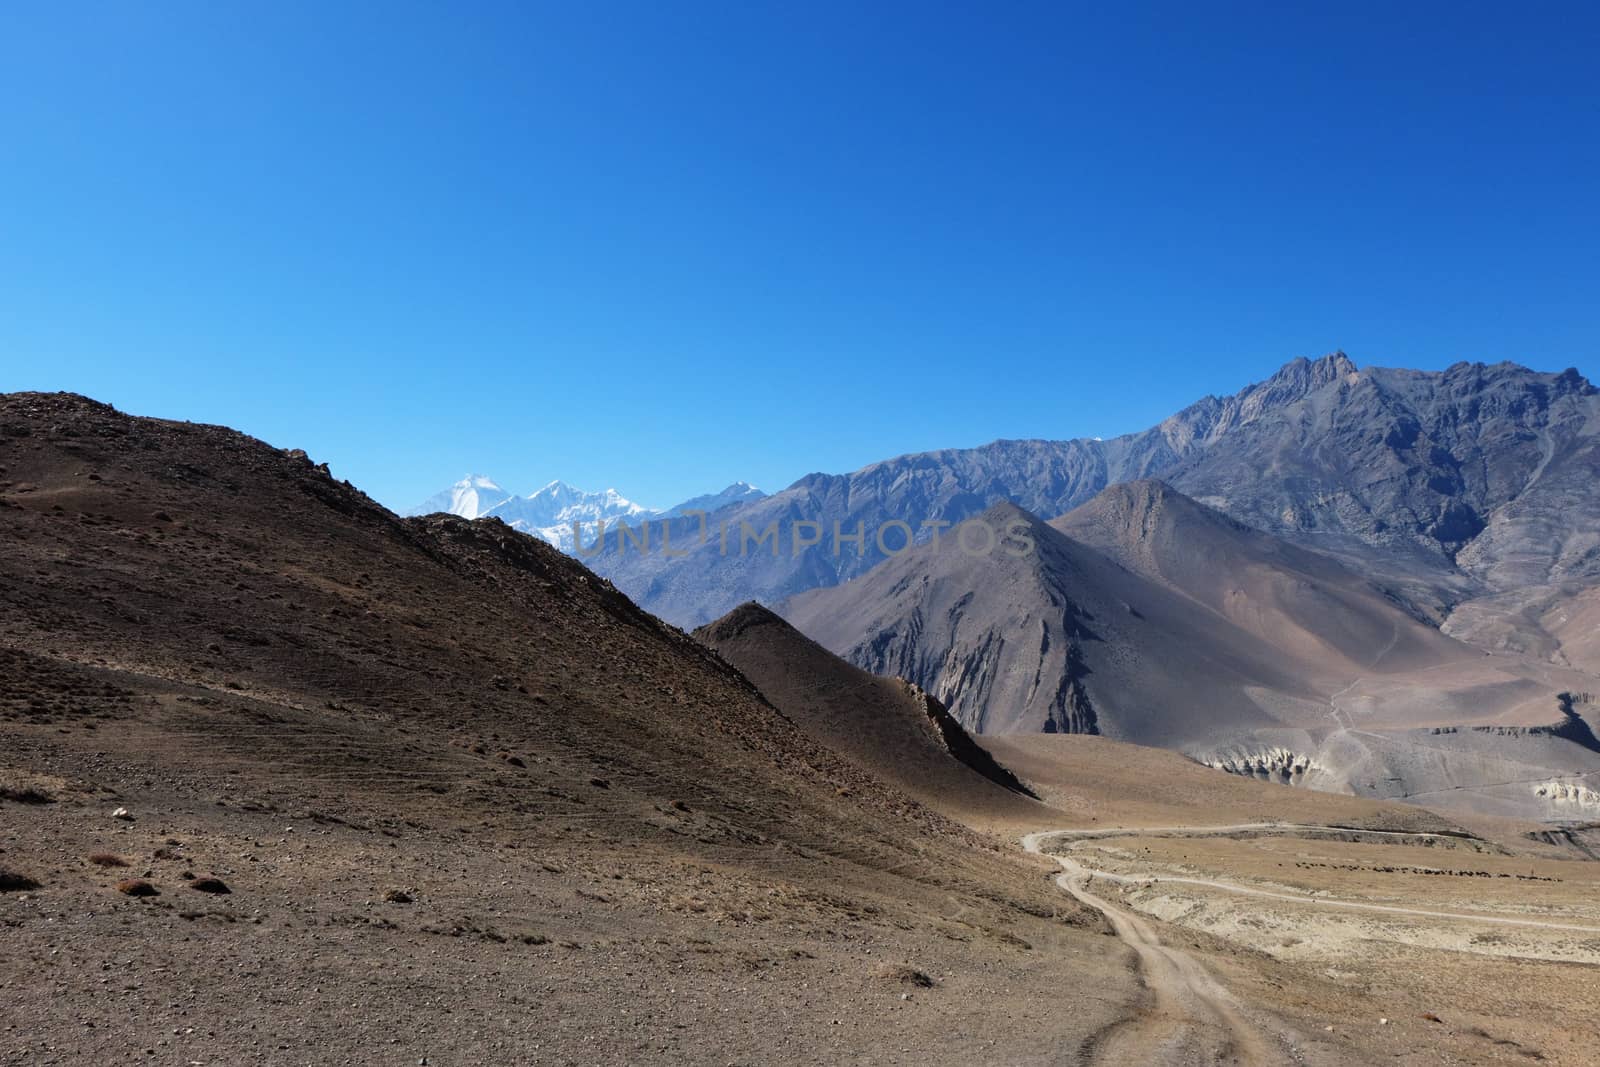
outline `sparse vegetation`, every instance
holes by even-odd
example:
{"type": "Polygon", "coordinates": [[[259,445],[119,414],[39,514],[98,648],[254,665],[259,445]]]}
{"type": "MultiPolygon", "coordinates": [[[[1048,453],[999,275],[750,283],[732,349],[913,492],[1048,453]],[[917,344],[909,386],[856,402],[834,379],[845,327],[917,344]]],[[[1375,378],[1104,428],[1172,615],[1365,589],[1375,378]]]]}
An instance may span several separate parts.
{"type": "Polygon", "coordinates": [[[202,877],[191,880],[188,884],[190,889],[211,894],[231,894],[231,889],[221,880],[214,877],[202,877]]]}
{"type": "Polygon", "coordinates": [[[0,867],[0,892],[27,891],[40,888],[40,883],[30,877],[12,869],[0,867]]]}
{"type": "Polygon", "coordinates": [[[55,797],[46,790],[33,786],[23,786],[5,785],[0,787],[0,800],[23,804],[36,805],[50,804],[55,802],[55,797]]]}
{"type": "Polygon", "coordinates": [[[874,978],[924,988],[931,988],[936,984],[934,979],[927,973],[905,964],[883,964],[874,970],[874,978]]]}
{"type": "Polygon", "coordinates": [[[90,853],[86,858],[89,863],[106,868],[118,868],[130,866],[128,861],[117,855],[105,852],[90,853]]]}
{"type": "Polygon", "coordinates": [[[147,897],[159,895],[159,890],[149,882],[143,879],[131,878],[117,882],[115,886],[116,890],[125,895],[135,897],[147,897]]]}

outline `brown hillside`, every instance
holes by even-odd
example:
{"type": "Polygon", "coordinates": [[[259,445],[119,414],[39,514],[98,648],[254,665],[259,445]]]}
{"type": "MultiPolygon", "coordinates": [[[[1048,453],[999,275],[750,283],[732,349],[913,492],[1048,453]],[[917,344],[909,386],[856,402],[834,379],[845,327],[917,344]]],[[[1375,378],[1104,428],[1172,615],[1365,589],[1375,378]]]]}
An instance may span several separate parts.
{"type": "Polygon", "coordinates": [[[1083,913],[1027,864],[814,742],[709,650],[645,614],[573,560],[496,522],[439,517],[401,521],[306,458],[217,427],[134,418],[74,395],[0,396],[0,746],[0,780],[48,803],[4,803],[4,861],[41,885],[7,910],[6,994],[32,1031],[83,1063],[162,1043],[203,1018],[214,1034],[185,1037],[184,1061],[254,1062],[260,1050],[300,1062],[352,1062],[384,1047],[405,1061],[532,1060],[724,1062],[770,1060],[778,1005],[805,1007],[793,1039],[825,1058],[852,1060],[885,1039],[931,1062],[971,1062],[1003,1037],[1014,1062],[1040,1061],[1104,1023],[1135,990],[1083,913]],[[138,900],[114,892],[115,875],[82,858],[105,852],[124,857],[157,894],[138,900]],[[910,1002],[876,974],[884,961],[934,974],[937,985],[910,1002]],[[148,1002],[150,1033],[131,1026],[107,975],[148,1002]],[[1008,1010],[1031,1020],[1020,1036],[975,991],[1015,987],[1008,1010]],[[193,891],[207,877],[227,884],[227,896],[193,891]],[[864,1021],[851,1006],[882,1000],[884,1010],[864,1021]]]}
{"type": "Polygon", "coordinates": [[[973,741],[937,700],[904,679],[873,676],[828,652],[767,609],[751,603],[696,631],[697,636],[750,679],[772,703],[820,742],[937,809],[954,812],[969,820],[999,817],[1049,821],[1051,814],[1035,801],[1016,777],[973,741]]]}

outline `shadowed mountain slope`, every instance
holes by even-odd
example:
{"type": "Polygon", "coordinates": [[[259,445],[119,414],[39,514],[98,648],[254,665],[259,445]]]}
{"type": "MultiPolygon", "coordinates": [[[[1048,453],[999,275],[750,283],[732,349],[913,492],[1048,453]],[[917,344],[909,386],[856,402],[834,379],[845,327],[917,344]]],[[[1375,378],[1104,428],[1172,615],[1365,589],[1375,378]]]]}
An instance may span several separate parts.
{"type": "MultiPolygon", "coordinates": [[[[202,745],[211,759],[287,775],[304,766],[323,800],[350,803],[400,794],[423,806],[498,784],[536,790],[553,810],[608,808],[617,797],[699,798],[695,808],[714,812],[726,790],[763,796],[762,805],[738,805],[750,833],[790,826],[803,836],[851,824],[874,835],[964,833],[816,744],[700,643],[653,618],[575,560],[498,522],[439,515],[400,520],[305,458],[217,427],[138,419],[71,395],[14,394],[0,398],[0,517],[9,547],[2,567],[8,605],[0,640],[15,658],[125,673],[145,687],[215,694],[205,704],[182,701],[142,725],[202,745]],[[488,730],[505,750],[549,754],[541,769],[511,772],[493,760],[441,795],[420,787],[437,779],[401,758],[387,780],[368,769],[397,759],[412,731],[446,742],[488,730]],[[391,739],[368,754],[342,744],[308,748],[300,731],[261,729],[276,704],[317,734],[387,728],[391,739]],[[590,776],[614,778],[605,795],[565,802],[543,788],[591,793],[590,776]]],[[[653,815],[629,832],[658,835],[653,815]]]]}
{"type": "Polygon", "coordinates": [[[1050,523],[1053,528],[1102,552],[1126,568],[1200,604],[1263,641],[1319,671],[1338,677],[1367,671],[1386,673],[1473,657],[1471,652],[1424,622],[1411,618],[1395,599],[1333,559],[1249,527],[1195,501],[1159,481],[1143,480],[1110,487],[1087,503],[1050,523]]]}
{"type": "Polygon", "coordinates": [[[811,736],[938,810],[957,811],[968,817],[1040,818],[1045,814],[1016,778],[973,740],[937,700],[918,687],[899,679],[874,676],[834,656],[767,609],[748,603],[694,634],[754,683],[762,694],[811,736]]]}
{"type": "Polygon", "coordinates": [[[912,549],[846,585],[801,595],[783,606],[784,615],[802,631],[869,672],[906,677],[932,692],[968,727],[983,732],[1031,731],[1093,733],[1158,745],[1195,741],[1245,725],[1270,726],[1276,719],[1244,691],[1258,685],[1316,712],[1317,693],[1279,665],[1271,649],[1201,605],[1130,571],[1012,505],[999,503],[980,517],[995,530],[1019,530],[988,554],[970,555],[948,538],[912,549]]]}
{"type": "MultiPolygon", "coordinates": [[[[703,646],[647,614],[569,557],[494,520],[469,521],[445,515],[400,520],[306,459],[220,428],[133,418],[72,395],[15,394],[0,405],[4,466],[0,511],[8,546],[3,570],[8,607],[0,637],[14,655],[122,671],[161,684],[215,691],[220,702],[280,703],[335,730],[355,723],[452,733],[493,728],[504,743],[561,751],[554,768],[514,778],[588,781],[580,767],[626,769],[612,792],[630,793],[629,777],[678,797],[705,792],[707,779],[772,792],[771,818],[849,785],[855,799],[837,807],[846,821],[907,809],[904,799],[814,744],[703,646]]],[[[327,762],[329,784],[343,784],[344,751],[303,750],[292,730],[233,749],[234,733],[260,716],[232,708],[184,715],[214,723],[205,745],[218,758],[327,762]]],[[[412,789],[412,772],[400,767],[380,791],[412,789]]],[[[957,828],[925,813],[925,830],[957,828]]],[[[822,827],[828,820],[815,812],[800,823],[822,827]]]]}

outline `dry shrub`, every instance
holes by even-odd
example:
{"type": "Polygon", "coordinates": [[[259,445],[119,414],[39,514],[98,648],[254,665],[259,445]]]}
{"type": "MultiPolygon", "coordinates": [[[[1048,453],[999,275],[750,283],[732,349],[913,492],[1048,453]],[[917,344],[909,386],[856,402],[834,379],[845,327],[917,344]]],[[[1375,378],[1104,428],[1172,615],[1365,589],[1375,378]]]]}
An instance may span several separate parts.
{"type": "Polygon", "coordinates": [[[222,880],[212,877],[200,877],[189,882],[189,888],[197,891],[214,894],[230,894],[231,890],[222,880]]]}
{"type": "Polygon", "coordinates": [[[110,868],[120,868],[129,866],[129,862],[117,855],[110,853],[93,853],[86,857],[88,862],[101,867],[110,868]]]}
{"type": "Polygon", "coordinates": [[[926,973],[908,965],[883,964],[874,970],[874,977],[884,980],[931,989],[935,984],[934,979],[926,973]]]}
{"type": "Polygon", "coordinates": [[[407,904],[413,902],[413,897],[405,891],[396,887],[385,892],[383,899],[387,902],[399,904],[407,904]]]}
{"type": "Polygon", "coordinates": [[[39,805],[54,803],[55,799],[53,795],[46,791],[34,786],[0,786],[0,800],[24,804],[39,805]]]}
{"type": "Polygon", "coordinates": [[[115,890],[126,895],[136,897],[146,897],[159,895],[159,890],[146,880],[135,878],[130,878],[116,883],[115,890]]]}
{"type": "Polygon", "coordinates": [[[0,892],[25,891],[40,888],[40,883],[24,874],[8,868],[0,867],[0,892]]]}

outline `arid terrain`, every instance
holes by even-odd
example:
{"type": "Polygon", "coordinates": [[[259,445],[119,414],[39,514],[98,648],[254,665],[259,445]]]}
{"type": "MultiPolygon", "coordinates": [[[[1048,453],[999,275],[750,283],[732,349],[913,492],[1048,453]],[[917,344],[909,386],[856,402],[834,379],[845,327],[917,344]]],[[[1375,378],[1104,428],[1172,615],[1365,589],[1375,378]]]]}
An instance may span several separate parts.
{"type": "Polygon", "coordinates": [[[0,403],[0,964],[0,1063],[583,1064],[1592,1063],[1600,934],[1595,848],[1586,831],[1299,789],[1220,772],[1177,754],[1092,736],[971,737],[924,691],[847,665],[761,608],[742,608],[693,637],[657,621],[571,558],[492,519],[398,518],[305,457],[214,427],[133,418],[78,396],[13,393],[0,403]]]}
{"type": "Polygon", "coordinates": [[[989,739],[988,748],[1037,787],[1042,798],[1063,813],[1070,828],[1033,836],[1029,845],[1060,858],[1065,880],[1168,946],[1195,948],[1256,1040],[1273,1039],[1273,1018],[1250,1015],[1250,1006],[1274,1004],[1285,1014],[1323,1005],[1322,1038],[1343,1048],[1346,1063],[1591,1063],[1600,1008],[1593,982],[1600,951],[1599,869],[1585,834],[1551,834],[1537,825],[1492,818],[1446,819],[1426,811],[1212,775],[1169,753],[1083,737],[989,739]]]}
{"type": "Polygon", "coordinates": [[[1007,502],[995,505],[978,519],[995,530],[1016,529],[1032,551],[967,553],[933,542],[917,546],[850,582],[801,594],[778,609],[800,630],[853,663],[880,674],[906,677],[939,698],[964,725],[985,733],[1088,733],[1176,749],[1216,768],[1320,790],[1423,802],[1455,810],[1537,819],[1573,816],[1600,778],[1600,745],[1592,731],[1597,676],[1532,656],[1472,647],[1411,614],[1386,591],[1334,559],[1241,524],[1157,481],[1139,481],[1108,488],[1080,508],[1047,523],[1007,502]]]}

